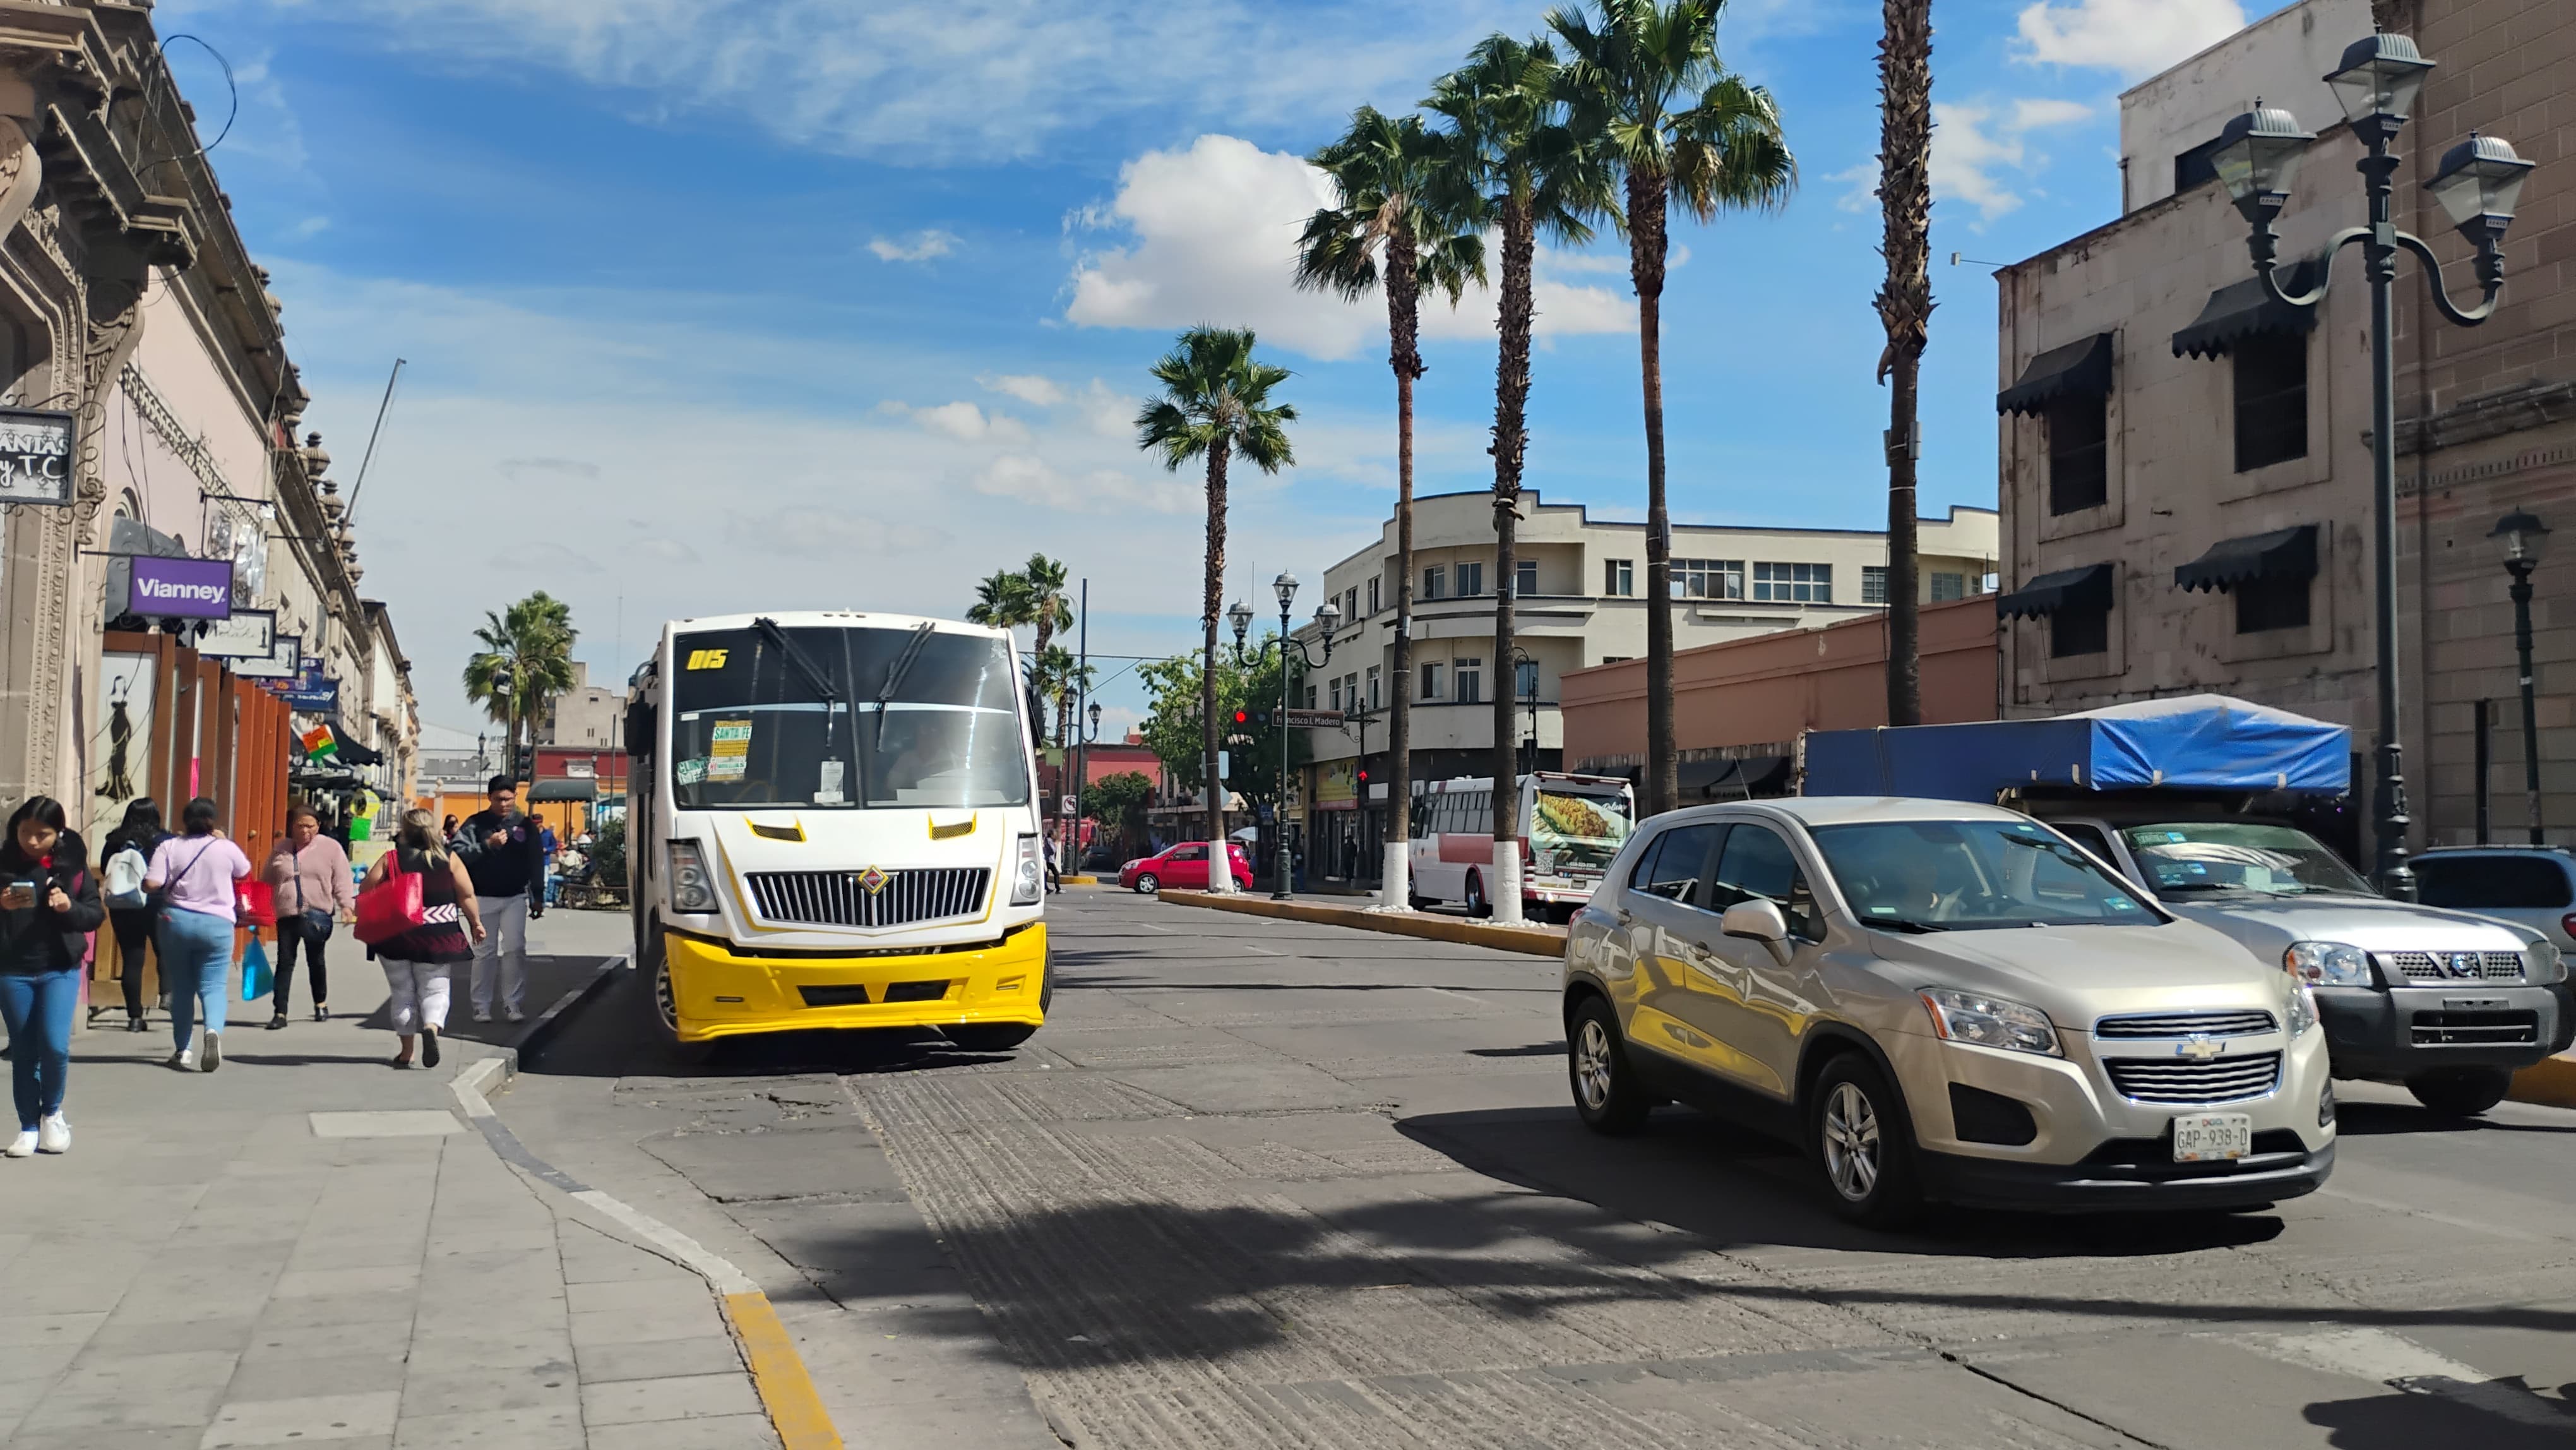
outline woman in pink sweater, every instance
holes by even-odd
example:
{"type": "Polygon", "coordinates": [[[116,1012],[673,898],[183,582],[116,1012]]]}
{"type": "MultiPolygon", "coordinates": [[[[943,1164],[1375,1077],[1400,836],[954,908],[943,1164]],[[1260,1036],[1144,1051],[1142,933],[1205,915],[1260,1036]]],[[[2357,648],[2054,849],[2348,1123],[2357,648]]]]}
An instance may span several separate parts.
{"type": "Polygon", "coordinates": [[[273,1031],[286,1027],[298,945],[302,946],[309,962],[314,1021],[328,1020],[328,984],[323,950],[336,922],[353,919],[355,887],[350,861],[338,841],[320,833],[318,816],[310,806],[297,802],[289,806],[287,831],[272,850],[263,875],[274,891],[278,937],[273,994],[274,1014],[267,1028],[273,1031]]]}

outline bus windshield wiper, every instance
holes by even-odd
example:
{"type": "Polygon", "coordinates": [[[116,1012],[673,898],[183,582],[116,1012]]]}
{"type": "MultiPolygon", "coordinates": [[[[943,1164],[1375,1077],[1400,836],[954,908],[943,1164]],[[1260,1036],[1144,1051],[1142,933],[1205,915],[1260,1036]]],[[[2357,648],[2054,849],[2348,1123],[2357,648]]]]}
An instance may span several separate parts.
{"type": "Polygon", "coordinates": [[[754,629],[778,648],[790,665],[825,704],[825,724],[822,743],[822,756],[829,758],[834,739],[836,708],[841,702],[840,692],[828,677],[783,630],[772,617],[760,616],[753,621],[754,629]]]}
{"type": "Polygon", "coordinates": [[[901,653],[890,668],[880,689],[875,696],[876,717],[874,726],[875,748],[882,749],[882,736],[887,708],[933,631],[932,625],[926,622],[917,626],[901,653]]]}

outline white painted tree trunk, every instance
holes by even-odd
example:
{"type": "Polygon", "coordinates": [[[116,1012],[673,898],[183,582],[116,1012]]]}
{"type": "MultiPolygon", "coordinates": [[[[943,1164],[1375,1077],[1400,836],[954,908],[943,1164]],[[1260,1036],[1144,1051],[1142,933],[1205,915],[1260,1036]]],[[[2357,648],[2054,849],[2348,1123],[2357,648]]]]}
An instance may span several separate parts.
{"type": "Polygon", "coordinates": [[[1389,843],[1384,846],[1384,859],[1379,907],[1390,910],[1410,909],[1409,862],[1410,843],[1389,843]]]}
{"type": "Polygon", "coordinates": [[[1521,843],[1516,840],[1494,842],[1492,867],[1489,878],[1493,885],[1490,900],[1493,922],[1503,925],[1520,925],[1524,923],[1521,843]]]}
{"type": "Polygon", "coordinates": [[[1208,890],[1213,893],[1232,893],[1239,888],[1232,874],[1231,857],[1227,841],[1218,840],[1208,843],[1209,855],[1208,890]]]}

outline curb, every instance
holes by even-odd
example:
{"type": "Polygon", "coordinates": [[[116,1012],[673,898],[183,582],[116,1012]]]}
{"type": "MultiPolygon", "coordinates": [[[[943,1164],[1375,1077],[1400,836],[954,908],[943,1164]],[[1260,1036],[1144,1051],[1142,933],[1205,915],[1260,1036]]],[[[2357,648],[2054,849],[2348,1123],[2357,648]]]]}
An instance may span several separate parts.
{"type": "Polygon", "coordinates": [[[2516,1072],[2508,1096],[2512,1101],[2565,1108],[2576,1108],[2576,1055],[2558,1055],[2516,1072]]]}
{"type": "Polygon", "coordinates": [[[1318,923],[1458,944],[1484,947],[1556,959],[1563,955],[1567,933],[1564,927],[1546,926],[1513,927],[1414,912],[1390,912],[1281,901],[1235,893],[1220,894],[1166,890],[1157,894],[1167,904],[1318,923]]]}

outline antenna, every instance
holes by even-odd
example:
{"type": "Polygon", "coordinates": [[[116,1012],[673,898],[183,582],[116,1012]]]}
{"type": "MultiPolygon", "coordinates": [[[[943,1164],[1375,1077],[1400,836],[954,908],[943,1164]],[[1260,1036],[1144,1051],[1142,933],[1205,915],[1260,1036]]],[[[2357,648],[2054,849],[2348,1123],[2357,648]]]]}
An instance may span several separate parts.
{"type": "Polygon", "coordinates": [[[1970,258],[1964,258],[1960,251],[1952,251],[1949,255],[1949,264],[1954,267],[1961,265],[1963,261],[1970,265],[1998,268],[2005,268],[2014,264],[1970,258]]]}
{"type": "Polygon", "coordinates": [[[365,451],[357,478],[352,486],[348,507],[343,516],[353,521],[355,507],[367,475],[367,471],[401,370],[406,362],[404,358],[396,357],[365,451]]]}

